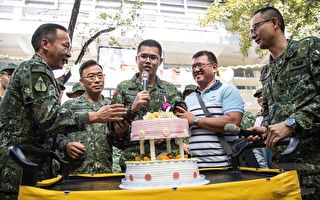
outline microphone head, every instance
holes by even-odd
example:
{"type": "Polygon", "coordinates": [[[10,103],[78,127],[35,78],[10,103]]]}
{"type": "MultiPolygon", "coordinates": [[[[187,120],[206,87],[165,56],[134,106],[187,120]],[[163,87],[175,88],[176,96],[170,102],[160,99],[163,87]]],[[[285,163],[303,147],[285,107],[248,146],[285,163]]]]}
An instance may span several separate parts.
{"type": "Polygon", "coordinates": [[[235,134],[239,134],[240,132],[240,128],[234,124],[229,123],[225,125],[224,128],[225,131],[231,133],[235,134]]]}
{"type": "Polygon", "coordinates": [[[142,73],[141,78],[142,76],[142,80],[148,80],[149,76],[149,73],[148,72],[144,70],[142,73]]]}

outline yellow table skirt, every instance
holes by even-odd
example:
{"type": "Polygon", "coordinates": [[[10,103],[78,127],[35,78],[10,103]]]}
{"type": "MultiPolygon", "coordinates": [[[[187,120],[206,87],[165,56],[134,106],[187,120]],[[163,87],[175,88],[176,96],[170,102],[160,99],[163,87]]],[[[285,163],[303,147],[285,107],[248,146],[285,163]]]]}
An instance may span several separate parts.
{"type": "MultiPolygon", "coordinates": [[[[244,200],[286,200],[301,199],[301,193],[297,173],[294,169],[293,171],[290,171],[281,173],[281,171],[270,178],[262,178],[251,180],[239,181],[213,184],[203,185],[204,186],[183,187],[175,189],[168,188],[162,189],[132,190],[108,190],[86,191],[59,191],[47,189],[43,189],[39,187],[20,186],[19,195],[19,200],[143,200],[211,200],[231,200],[235,199],[244,200]]],[[[43,181],[38,185],[45,186],[57,182],[60,178],[43,181]]],[[[103,176],[123,176],[123,174],[110,174],[106,175],[95,175],[96,179],[103,176]]],[[[253,171],[257,171],[259,169],[250,169],[253,171]]],[[[269,170],[266,169],[262,171],[268,172],[269,170]]],[[[273,169],[269,172],[275,172],[273,169]]]]}

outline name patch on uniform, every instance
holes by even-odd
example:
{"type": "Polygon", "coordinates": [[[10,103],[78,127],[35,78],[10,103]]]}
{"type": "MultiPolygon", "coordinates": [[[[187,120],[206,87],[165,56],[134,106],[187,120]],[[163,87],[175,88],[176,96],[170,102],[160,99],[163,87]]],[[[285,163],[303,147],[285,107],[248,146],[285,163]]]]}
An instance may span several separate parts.
{"type": "Polygon", "coordinates": [[[34,84],[34,89],[39,92],[43,92],[47,91],[47,87],[41,76],[39,76],[39,77],[35,85],[34,84]]]}

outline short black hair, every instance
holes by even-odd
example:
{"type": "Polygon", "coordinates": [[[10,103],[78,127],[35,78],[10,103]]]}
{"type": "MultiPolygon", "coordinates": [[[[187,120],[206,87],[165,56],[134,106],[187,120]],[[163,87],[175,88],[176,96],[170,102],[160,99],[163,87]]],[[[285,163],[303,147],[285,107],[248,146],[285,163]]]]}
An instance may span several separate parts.
{"type": "Polygon", "coordinates": [[[83,63],[82,64],[79,69],[79,70],[80,77],[82,77],[83,73],[83,70],[88,67],[95,65],[98,65],[103,71],[103,67],[94,60],[89,60],[83,63]]]}
{"type": "Polygon", "coordinates": [[[51,23],[47,23],[38,27],[32,36],[31,43],[33,47],[36,52],[40,49],[41,45],[41,42],[42,38],[46,37],[50,42],[54,42],[56,38],[56,35],[57,29],[60,29],[66,32],[67,32],[67,30],[64,26],[57,24],[51,23]]]}
{"type": "Polygon", "coordinates": [[[253,16],[259,13],[264,14],[266,14],[268,17],[270,19],[274,17],[277,18],[277,19],[279,23],[280,28],[283,34],[285,30],[285,26],[283,17],[279,10],[273,7],[267,6],[269,7],[266,7],[259,9],[258,10],[254,12],[252,16],[253,16]]]}
{"type": "Polygon", "coordinates": [[[136,53],[139,53],[141,49],[142,46],[155,47],[158,49],[160,57],[162,56],[162,48],[160,44],[160,43],[155,40],[149,39],[145,40],[143,40],[138,46],[138,52],[136,53]]]}
{"type": "Polygon", "coordinates": [[[192,59],[197,58],[201,56],[207,55],[206,56],[208,57],[208,61],[214,63],[218,64],[217,59],[213,52],[204,50],[200,51],[196,53],[192,56],[192,59]]]}

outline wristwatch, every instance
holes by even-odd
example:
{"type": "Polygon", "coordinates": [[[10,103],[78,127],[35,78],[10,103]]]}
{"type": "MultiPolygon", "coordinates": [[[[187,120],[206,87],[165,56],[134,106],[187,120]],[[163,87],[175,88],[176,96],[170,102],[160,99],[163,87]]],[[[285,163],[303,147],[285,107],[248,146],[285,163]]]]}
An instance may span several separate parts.
{"type": "Polygon", "coordinates": [[[193,120],[194,124],[194,125],[198,125],[199,121],[199,117],[195,116],[193,120]]]}
{"type": "Polygon", "coordinates": [[[295,119],[288,117],[290,118],[288,118],[284,121],[286,126],[290,127],[291,128],[295,129],[297,125],[296,126],[296,122],[295,119]]]}

